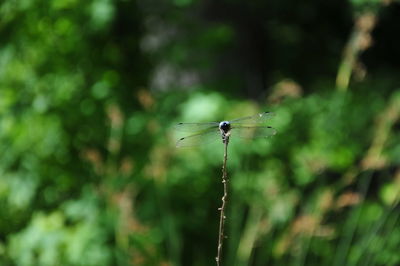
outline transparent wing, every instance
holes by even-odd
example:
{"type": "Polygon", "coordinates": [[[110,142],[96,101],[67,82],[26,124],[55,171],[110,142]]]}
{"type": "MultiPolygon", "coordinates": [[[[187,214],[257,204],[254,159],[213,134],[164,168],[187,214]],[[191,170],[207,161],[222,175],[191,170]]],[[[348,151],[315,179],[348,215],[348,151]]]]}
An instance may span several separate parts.
{"type": "Polygon", "coordinates": [[[232,120],[233,121],[228,121],[232,124],[230,125],[239,124],[246,124],[263,123],[270,119],[274,116],[274,113],[270,112],[265,112],[261,113],[251,116],[244,117],[232,120]]]}
{"type": "Polygon", "coordinates": [[[242,138],[257,138],[268,137],[272,136],[276,134],[276,130],[274,128],[267,126],[234,126],[233,128],[232,126],[231,136],[234,136],[232,137],[238,136],[242,138]]]}
{"type": "Polygon", "coordinates": [[[209,122],[205,123],[178,123],[175,127],[174,126],[175,130],[185,132],[196,132],[205,130],[213,128],[212,129],[216,128],[215,129],[217,130],[219,126],[219,123],[217,122],[209,122]]]}
{"type": "Polygon", "coordinates": [[[176,142],[176,147],[190,147],[202,145],[210,143],[215,141],[219,139],[222,141],[221,135],[218,128],[212,128],[199,133],[181,138],[176,142]]]}

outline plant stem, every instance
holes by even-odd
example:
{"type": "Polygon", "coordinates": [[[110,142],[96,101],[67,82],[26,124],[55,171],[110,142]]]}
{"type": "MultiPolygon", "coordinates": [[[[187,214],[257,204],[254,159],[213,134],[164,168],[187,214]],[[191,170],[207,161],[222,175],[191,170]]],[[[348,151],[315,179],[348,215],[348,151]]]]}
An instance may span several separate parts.
{"type": "Polygon", "coordinates": [[[336,86],[339,91],[347,91],[352,74],[357,70],[361,79],[366,74],[360,74],[365,71],[362,66],[357,66],[359,54],[371,46],[372,40],[371,33],[374,28],[376,24],[376,16],[368,11],[357,18],[356,17],[355,26],[351,35],[344,49],[344,53],[342,61],[340,64],[336,79],[336,86]]]}
{"type": "Polygon", "coordinates": [[[226,162],[227,164],[227,149],[229,141],[229,137],[227,137],[224,141],[224,156],[222,170],[222,180],[224,191],[224,193],[222,199],[222,204],[220,208],[218,209],[220,212],[219,233],[218,244],[216,261],[218,266],[220,266],[220,264],[222,260],[222,253],[223,241],[226,236],[224,234],[224,228],[226,216],[225,215],[225,210],[227,201],[228,193],[228,184],[226,162]]]}

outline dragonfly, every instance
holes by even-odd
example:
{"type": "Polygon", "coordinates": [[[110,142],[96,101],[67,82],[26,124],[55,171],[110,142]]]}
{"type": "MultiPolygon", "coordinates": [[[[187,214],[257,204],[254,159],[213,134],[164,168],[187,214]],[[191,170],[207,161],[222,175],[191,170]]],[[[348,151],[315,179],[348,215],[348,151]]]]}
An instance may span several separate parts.
{"type": "Polygon", "coordinates": [[[248,116],[235,119],[228,121],[197,123],[179,123],[174,127],[178,131],[190,133],[193,134],[181,138],[176,142],[176,147],[187,147],[203,145],[221,138],[222,143],[228,143],[231,136],[236,136],[247,139],[256,138],[263,138],[272,136],[276,134],[276,130],[270,126],[266,126],[264,123],[273,117],[275,113],[269,112],[264,112],[252,116],[248,116]]]}

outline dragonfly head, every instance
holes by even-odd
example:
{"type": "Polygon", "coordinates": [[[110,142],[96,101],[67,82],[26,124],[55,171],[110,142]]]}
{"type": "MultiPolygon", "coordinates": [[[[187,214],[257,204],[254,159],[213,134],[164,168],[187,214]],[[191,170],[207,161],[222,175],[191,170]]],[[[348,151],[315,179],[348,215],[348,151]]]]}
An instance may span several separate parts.
{"type": "Polygon", "coordinates": [[[231,127],[230,123],[228,122],[230,121],[223,121],[219,123],[219,129],[225,133],[228,133],[230,131],[231,127]]]}

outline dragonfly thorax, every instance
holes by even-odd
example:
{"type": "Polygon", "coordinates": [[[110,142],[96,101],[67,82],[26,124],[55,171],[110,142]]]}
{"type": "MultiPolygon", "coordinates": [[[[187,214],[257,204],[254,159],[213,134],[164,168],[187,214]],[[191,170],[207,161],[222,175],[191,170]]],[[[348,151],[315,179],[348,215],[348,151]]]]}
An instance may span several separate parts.
{"type": "Polygon", "coordinates": [[[219,123],[219,128],[222,132],[226,134],[227,133],[230,131],[231,127],[230,123],[228,122],[230,121],[223,121],[219,123]]]}

